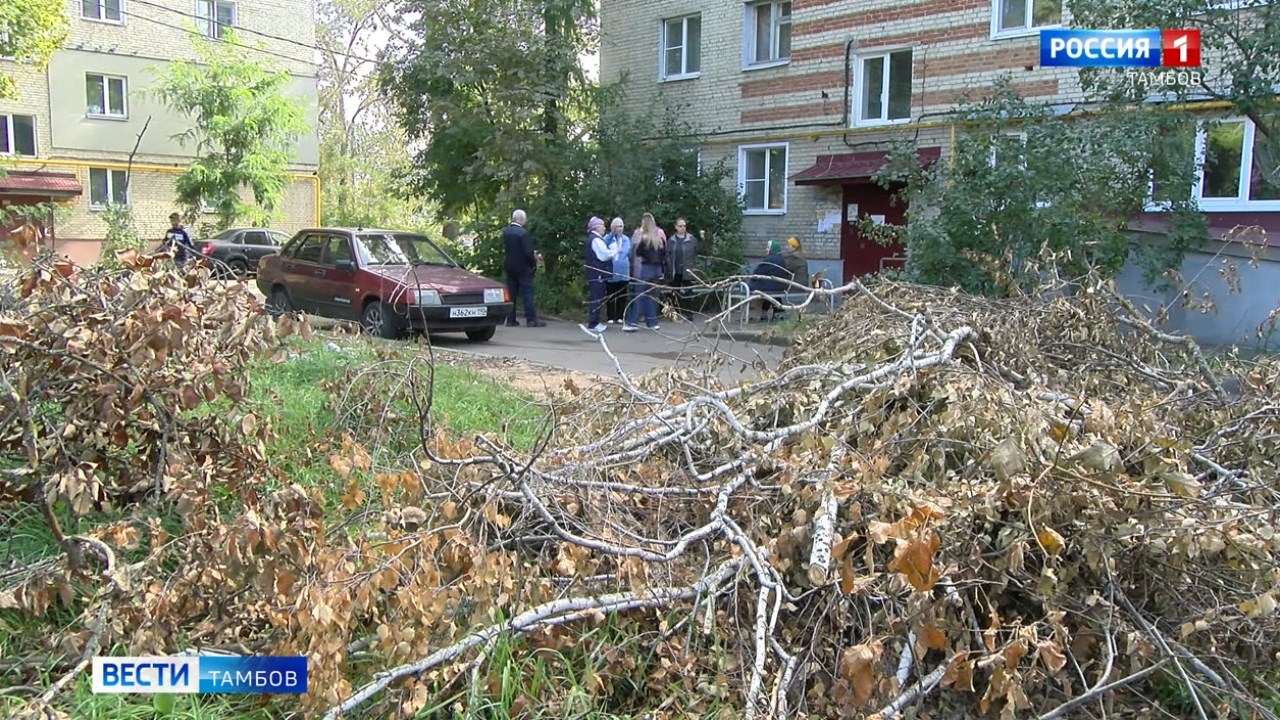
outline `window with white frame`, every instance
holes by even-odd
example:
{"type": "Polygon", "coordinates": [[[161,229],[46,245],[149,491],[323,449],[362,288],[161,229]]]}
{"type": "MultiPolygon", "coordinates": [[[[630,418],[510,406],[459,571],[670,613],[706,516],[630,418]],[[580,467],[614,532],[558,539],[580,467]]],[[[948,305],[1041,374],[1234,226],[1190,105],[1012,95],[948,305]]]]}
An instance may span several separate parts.
{"type": "Polygon", "coordinates": [[[36,157],[36,144],[35,117],[26,115],[0,114],[0,155],[26,157],[36,157]]]}
{"type": "Polygon", "coordinates": [[[665,19],[662,24],[662,54],[660,60],[660,77],[665,80],[671,80],[697,77],[700,71],[701,49],[701,15],[665,19]]]}
{"type": "Polygon", "coordinates": [[[87,114],[91,116],[121,118],[127,117],[127,78],[91,73],[86,75],[86,92],[87,114]]]}
{"type": "Polygon", "coordinates": [[[1028,33],[1038,28],[1059,25],[1062,21],[1062,0],[993,0],[993,29],[996,34],[1009,33],[1028,33]]]}
{"type": "Polygon", "coordinates": [[[791,52],[791,1],[771,0],[766,2],[757,2],[746,5],[745,62],[747,66],[774,64],[789,60],[791,52]]]}
{"type": "Polygon", "coordinates": [[[128,205],[127,180],[126,171],[122,170],[101,168],[89,168],[90,205],[91,209],[103,209],[112,204],[119,205],[128,205]]]}
{"type": "Polygon", "coordinates": [[[788,146],[784,144],[741,146],[739,150],[739,179],[740,191],[745,202],[745,211],[749,214],[784,214],[786,210],[786,177],[788,146]]]}
{"type": "Polygon", "coordinates": [[[1027,132],[1011,132],[996,135],[992,137],[990,156],[990,167],[1007,166],[1011,164],[1022,169],[1026,168],[1025,148],[1027,141],[1027,132]]]}
{"type": "MultiPolygon", "coordinates": [[[[1199,125],[1194,141],[1195,176],[1191,185],[1192,195],[1202,210],[1221,212],[1244,211],[1280,211],[1280,152],[1259,135],[1253,122],[1245,118],[1232,118],[1199,125]]],[[[1151,193],[1154,209],[1158,209],[1180,194],[1161,179],[1158,169],[1153,175],[1151,193]]],[[[1185,136],[1181,142],[1186,143],[1191,139],[1185,136]]]]}
{"type": "Polygon", "coordinates": [[[860,65],[857,120],[863,124],[870,124],[906,121],[910,119],[911,109],[913,52],[910,48],[871,56],[863,56],[860,65]]]}
{"type": "Polygon", "coordinates": [[[222,38],[226,30],[236,26],[236,3],[229,0],[196,0],[196,24],[199,31],[207,37],[218,39],[222,38]]]}
{"type": "Polygon", "coordinates": [[[81,0],[81,14],[82,18],[91,20],[116,23],[123,22],[122,4],[123,0],[81,0]]]}

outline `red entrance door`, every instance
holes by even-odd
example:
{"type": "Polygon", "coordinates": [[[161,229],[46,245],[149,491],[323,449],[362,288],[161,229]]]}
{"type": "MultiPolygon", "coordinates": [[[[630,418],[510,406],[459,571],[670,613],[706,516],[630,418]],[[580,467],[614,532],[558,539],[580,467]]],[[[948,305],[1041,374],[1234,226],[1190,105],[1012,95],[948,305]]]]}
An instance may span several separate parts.
{"type": "Polygon", "coordinates": [[[896,187],[888,190],[869,182],[843,186],[843,197],[841,255],[844,271],[844,283],[854,278],[877,273],[884,269],[899,268],[903,267],[905,251],[901,243],[885,246],[872,239],[862,237],[855,224],[859,220],[867,218],[893,225],[902,225],[905,221],[905,203],[896,197],[900,189],[896,187]]]}

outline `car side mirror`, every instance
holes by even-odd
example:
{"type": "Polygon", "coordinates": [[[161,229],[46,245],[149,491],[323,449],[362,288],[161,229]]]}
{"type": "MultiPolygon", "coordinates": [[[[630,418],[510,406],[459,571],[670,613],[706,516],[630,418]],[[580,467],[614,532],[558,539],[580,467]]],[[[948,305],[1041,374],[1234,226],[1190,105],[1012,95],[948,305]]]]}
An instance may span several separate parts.
{"type": "Polygon", "coordinates": [[[335,269],[343,271],[354,272],[356,269],[355,263],[350,260],[340,260],[335,263],[335,269]]]}

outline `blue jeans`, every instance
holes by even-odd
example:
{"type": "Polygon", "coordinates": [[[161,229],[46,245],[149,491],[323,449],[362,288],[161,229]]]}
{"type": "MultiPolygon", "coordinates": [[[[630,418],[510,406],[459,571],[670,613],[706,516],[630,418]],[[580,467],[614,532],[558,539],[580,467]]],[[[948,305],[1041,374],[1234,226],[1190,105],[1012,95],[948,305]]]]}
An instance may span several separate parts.
{"type": "Polygon", "coordinates": [[[634,295],[634,300],[627,309],[626,321],[627,325],[636,325],[639,315],[643,312],[648,327],[658,327],[656,292],[655,283],[662,273],[660,267],[653,265],[641,265],[639,282],[633,283],[634,295]]]}

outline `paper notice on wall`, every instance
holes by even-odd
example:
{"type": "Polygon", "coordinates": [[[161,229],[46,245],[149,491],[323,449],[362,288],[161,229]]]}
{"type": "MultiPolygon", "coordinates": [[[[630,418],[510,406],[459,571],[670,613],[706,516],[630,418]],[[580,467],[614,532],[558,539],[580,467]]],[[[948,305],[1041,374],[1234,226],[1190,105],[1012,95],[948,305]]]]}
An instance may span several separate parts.
{"type": "Polygon", "coordinates": [[[874,224],[885,224],[886,218],[885,214],[872,214],[868,216],[874,224]]]}
{"type": "Polygon", "coordinates": [[[822,234],[826,234],[830,233],[840,225],[841,219],[841,214],[839,210],[834,210],[819,219],[817,226],[817,233],[822,234]]]}

